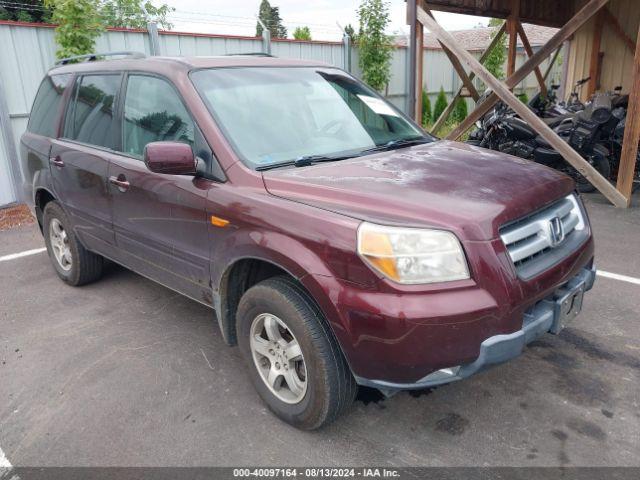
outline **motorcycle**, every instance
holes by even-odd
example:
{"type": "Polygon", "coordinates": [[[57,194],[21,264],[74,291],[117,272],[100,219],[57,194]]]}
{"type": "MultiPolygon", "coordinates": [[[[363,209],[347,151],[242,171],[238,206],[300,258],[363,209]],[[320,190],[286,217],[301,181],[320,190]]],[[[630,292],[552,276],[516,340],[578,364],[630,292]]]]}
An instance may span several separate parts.
{"type": "MultiPolygon", "coordinates": [[[[531,127],[511,111],[506,105],[500,103],[484,117],[478,129],[470,135],[468,143],[528,159],[561,171],[574,178],[580,192],[591,192],[596,189],[557,152],[531,127]]],[[[551,126],[560,137],[568,143],[600,173],[606,178],[610,178],[611,166],[609,161],[610,151],[601,141],[603,126],[609,124],[611,117],[610,97],[602,95],[602,98],[595,97],[584,110],[566,118],[552,119],[551,126]]]]}
{"type": "MultiPolygon", "coordinates": [[[[615,123],[615,127],[611,128],[611,124],[609,124],[608,146],[611,153],[610,156],[611,169],[615,177],[617,177],[619,168],[622,151],[627,115],[626,107],[619,107],[614,109],[612,115],[614,120],[610,123],[615,123]]],[[[633,181],[634,183],[634,191],[640,187],[640,148],[639,150],[636,159],[635,177],[633,181]]]]}

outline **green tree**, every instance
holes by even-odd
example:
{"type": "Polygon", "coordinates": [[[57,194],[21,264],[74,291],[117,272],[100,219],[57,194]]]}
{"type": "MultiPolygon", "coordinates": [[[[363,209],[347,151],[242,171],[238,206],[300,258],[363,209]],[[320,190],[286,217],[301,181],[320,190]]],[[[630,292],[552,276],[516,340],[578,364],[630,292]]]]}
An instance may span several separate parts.
{"type": "MultiPolygon", "coordinates": [[[[507,56],[506,35],[503,34],[501,38],[489,54],[485,60],[484,65],[497,79],[504,79],[504,65],[507,56]]],[[[489,22],[489,27],[494,27],[491,36],[492,40],[497,35],[504,20],[493,18],[489,22]]]]}
{"type": "MultiPolygon", "coordinates": [[[[287,38],[287,30],[283,23],[279,13],[279,7],[272,7],[268,0],[262,0],[259,9],[258,16],[262,22],[266,25],[270,32],[272,38],[287,38]]],[[[261,36],[263,29],[261,24],[257,21],[256,30],[256,36],[261,36]]]]}
{"type": "Polygon", "coordinates": [[[12,20],[24,22],[49,23],[51,19],[51,11],[45,7],[43,0],[14,0],[0,1],[0,20],[12,20]]]}
{"type": "Polygon", "coordinates": [[[357,35],[354,28],[351,24],[347,24],[344,28],[344,32],[349,35],[353,44],[356,44],[357,40],[357,35]]]}
{"type": "Polygon", "coordinates": [[[390,38],[385,32],[390,22],[389,13],[389,6],[387,2],[382,0],[362,0],[357,12],[359,19],[360,31],[358,35],[359,65],[362,71],[362,78],[367,84],[376,90],[381,91],[388,83],[391,77],[390,63],[392,54],[392,43],[390,38]]]}
{"type": "Polygon", "coordinates": [[[427,92],[423,88],[422,95],[422,123],[425,127],[431,124],[433,120],[432,115],[432,110],[431,101],[429,96],[427,92]]]}
{"type": "Polygon", "coordinates": [[[167,19],[167,15],[176,9],[164,4],[157,7],[148,1],[140,0],[106,0],[102,1],[101,14],[105,26],[144,29],[150,21],[154,22],[164,29],[171,29],[172,25],[167,19]]]}
{"type": "Polygon", "coordinates": [[[529,98],[527,93],[525,92],[523,92],[517,95],[517,96],[520,100],[522,103],[527,104],[529,103],[529,98]]]}
{"type": "Polygon", "coordinates": [[[453,110],[451,118],[454,123],[459,123],[463,121],[467,117],[468,113],[467,104],[466,100],[463,98],[459,98],[457,101],[453,110]]]}
{"type": "Polygon", "coordinates": [[[312,40],[311,33],[309,27],[305,26],[301,27],[296,27],[293,34],[293,38],[297,40],[303,40],[310,41],[312,40]]]}
{"type": "Polygon", "coordinates": [[[434,119],[439,119],[442,114],[448,106],[448,102],[447,97],[444,91],[443,87],[441,87],[437,97],[434,109],[433,116],[434,119]]]}
{"type": "Polygon", "coordinates": [[[53,10],[52,21],[57,24],[55,36],[59,48],[56,52],[56,56],[60,58],[91,53],[94,51],[95,40],[103,30],[99,0],[45,0],[45,5],[53,10]]]}
{"type": "Polygon", "coordinates": [[[32,15],[28,12],[24,10],[20,11],[16,14],[16,20],[22,22],[26,22],[30,23],[34,21],[34,19],[32,15]]]}

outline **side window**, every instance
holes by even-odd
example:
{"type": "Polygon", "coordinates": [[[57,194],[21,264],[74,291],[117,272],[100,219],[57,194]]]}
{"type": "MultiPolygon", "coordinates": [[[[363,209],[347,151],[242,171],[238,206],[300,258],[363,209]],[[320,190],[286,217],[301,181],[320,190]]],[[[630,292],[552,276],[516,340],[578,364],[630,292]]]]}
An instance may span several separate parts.
{"type": "Polygon", "coordinates": [[[191,118],[174,88],[165,80],[153,77],[140,75],[129,75],[127,83],[127,90],[124,104],[123,149],[125,153],[141,157],[145,146],[150,142],[161,141],[173,141],[186,143],[194,146],[194,124],[191,118]]]}
{"type": "Polygon", "coordinates": [[[29,120],[28,127],[28,131],[41,135],[49,137],[57,137],[56,125],[56,121],[63,93],[70,78],[71,74],[62,74],[60,75],[46,76],[40,86],[34,101],[29,120]]]}
{"type": "Polygon", "coordinates": [[[115,123],[114,110],[117,100],[117,95],[120,88],[121,78],[119,74],[111,74],[107,75],[85,75],[76,83],[75,99],[68,109],[65,127],[64,136],[83,143],[115,149],[115,123]]]}

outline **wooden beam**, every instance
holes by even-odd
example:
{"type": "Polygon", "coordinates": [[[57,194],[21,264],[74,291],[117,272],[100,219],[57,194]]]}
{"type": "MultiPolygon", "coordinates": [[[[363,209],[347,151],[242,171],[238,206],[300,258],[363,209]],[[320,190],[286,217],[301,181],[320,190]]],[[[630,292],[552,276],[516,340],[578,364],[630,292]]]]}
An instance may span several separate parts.
{"type": "Polygon", "coordinates": [[[571,165],[605,195],[615,206],[626,206],[627,202],[626,198],[610,184],[608,180],[601,176],[594,167],[563,140],[511,92],[508,86],[498,80],[468,52],[458,44],[451,35],[447,32],[421,8],[417,7],[417,17],[433,34],[456,54],[461,61],[465,64],[507,104],[526,122],[538,133],[571,165]]]}
{"type": "MultiPolygon", "coordinates": [[[[441,42],[439,42],[443,50],[449,59],[458,75],[462,81],[464,86],[468,91],[472,98],[476,101],[478,100],[480,96],[477,91],[472,81],[469,77],[464,68],[457,57],[441,42]]],[[[425,8],[425,10],[433,19],[433,15],[430,10],[425,8]]]]}
{"type": "Polygon", "coordinates": [[[589,72],[590,76],[587,92],[587,97],[591,97],[595,93],[599,86],[599,76],[601,61],[600,53],[604,23],[605,18],[603,13],[604,9],[596,15],[595,19],[593,35],[591,49],[590,70],[589,72]]]}
{"type": "Polygon", "coordinates": [[[626,206],[630,206],[638,149],[638,145],[640,141],[640,28],[635,51],[635,56],[633,70],[633,81],[630,93],[621,158],[619,168],[617,182],[617,188],[620,193],[626,197],[626,206]]]}
{"type": "Polygon", "coordinates": [[[543,76],[543,80],[546,82],[552,70],[563,47],[562,46],[557,49],[556,50],[543,76]]]}
{"type": "MultiPolygon", "coordinates": [[[[522,24],[518,19],[517,24],[517,29],[525,50],[530,59],[534,53],[527,36],[522,24]]],[[[536,67],[534,70],[537,80],[539,84],[542,95],[545,97],[547,96],[547,89],[544,78],[539,67],[536,67]]]]}
{"type": "MultiPolygon", "coordinates": [[[[547,43],[543,46],[530,58],[511,76],[506,80],[506,84],[510,89],[517,85],[529,75],[533,70],[537,66],[546,58],[552,54],[554,50],[562,46],[562,43],[572,35],[594,15],[598,11],[607,4],[609,0],[591,0],[578,12],[561,28],[557,31],[547,43]]],[[[495,93],[491,93],[483,102],[479,104],[473,112],[471,112],[463,122],[446,137],[449,139],[457,139],[489,111],[496,104],[499,99],[495,93]]]]}
{"type": "Polygon", "coordinates": [[[416,88],[415,111],[415,119],[418,124],[422,126],[422,119],[423,115],[422,108],[423,77],[424,53],[424,27],[420,22],[416,21],[416,26],[415,30],[417,42],[416,43],[416,88]]]}
{"type": "Polygon", "coordinates": [[[517,56],[517,38],[520,9],[520,0],[510,0],[510,14],[507,20],[507,30],[509,35],[509,39],[507,57],[507,78],[515,73],[517,56]]]}
{"type": "Polygon", "coordinates": [[[612,27],[612,28],[617,35],[625,44],[633,53],[636,47],[636,43],[632,39],[626,32],[621,25],[619,21],[611,12],[608,7],[602,10],[605,18],[605,23],[612,27]]]}
{"type": "MultiPolygon", "coordinates": [[[[437,120],[431,129],[431,133],[435,135],[442,127],[455,107],[455,105],[458,99],[462,94],[464,88],[463,84],[459,89],[450,103],[437,120]]],[[[484,63],[492,51],[501,40],[506,30],[506,22],[503,23],[491,42],[480,58],[480,63],[484,63]]],[[[469,79],[473,80],[475,76],[475,72],[469,72],[469,79]]]]}

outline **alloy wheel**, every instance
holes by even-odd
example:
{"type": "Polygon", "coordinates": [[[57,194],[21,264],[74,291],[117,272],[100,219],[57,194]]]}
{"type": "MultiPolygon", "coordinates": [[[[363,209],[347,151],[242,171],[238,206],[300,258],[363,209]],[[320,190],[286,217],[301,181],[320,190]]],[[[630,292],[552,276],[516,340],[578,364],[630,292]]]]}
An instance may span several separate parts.
{"type": "Polygon", "coordinates": [[[61,222],[57,218],[53,218],[50,222],[49,233],[50,244],[55,258],[59,266],[65,271],[69,271],[72,267],[72,256],[68,236],[61,222]]]}
{"type": "Polygon", "coordinates": [[[307,388],[307,372],[303,354],[298,342],[286,323],[275,315],[265,313],[259,315],[253,320],[250,331],[250,347],[254,363],[263,381],[269,389],[277,398],[286,403],[293,404],[299,403],[304,398],[307,388]]]}

